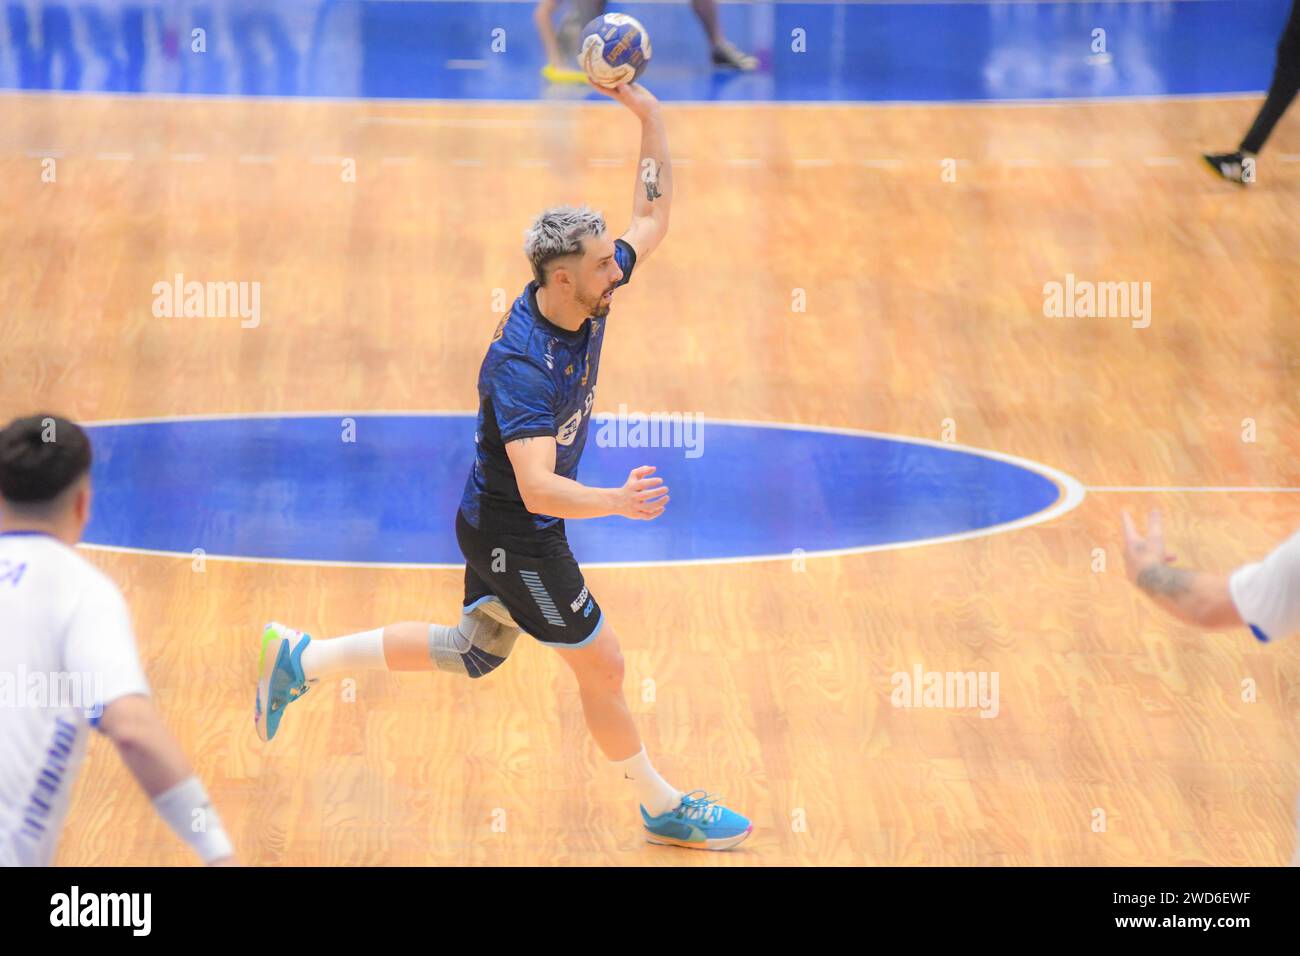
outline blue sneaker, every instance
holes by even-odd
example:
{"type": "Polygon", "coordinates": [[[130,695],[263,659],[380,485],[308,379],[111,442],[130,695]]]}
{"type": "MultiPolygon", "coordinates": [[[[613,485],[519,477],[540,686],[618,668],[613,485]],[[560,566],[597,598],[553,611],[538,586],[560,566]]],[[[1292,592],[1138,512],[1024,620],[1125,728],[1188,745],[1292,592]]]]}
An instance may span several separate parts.
{"type": "Polygon", "coordinates": [[[681,803],[673,810],[656,817],[649,815],[643,805],[641,809],[648,843],[711,850],[724,850],[735,846],[748,837],[753,828],[751,822],[743,816],[720,805],[717,798],[702,790],[696,790],[684,795],[681,803]]]}
{"type": "Polygon", "coordinates": [[[305,694],[310,686],[302,670],[301,655],[311,640],[310,636],[272,621],[263,630],[255,711],[255,727],[260,738],[267,742],[275,736],[287,705],[305,694]]]}

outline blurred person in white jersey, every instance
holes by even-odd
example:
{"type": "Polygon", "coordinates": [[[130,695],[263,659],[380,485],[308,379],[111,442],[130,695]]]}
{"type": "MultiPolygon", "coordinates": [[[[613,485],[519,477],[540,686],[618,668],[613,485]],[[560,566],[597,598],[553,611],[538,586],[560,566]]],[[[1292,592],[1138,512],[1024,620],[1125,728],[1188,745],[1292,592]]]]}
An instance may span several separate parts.
{"type": "Polygon", "coordinates": [[[52,863],[91,727],[106,735],[161,817],[208,864],[233,865],[233,847],[183,751],[157,715],[139,660],[128,608],[116,584],[74,551],[89,518],[91,447],[85,432],[70,421],[49,414],[15,419],[0,432],[0,866],[43,866],[52,863]]]}
{"type": "MultiPolygon", "coordinates": [[[[1174,557],[1166,551],[1162,516],[1158,510],[1151,511],[1147,534],[1142,536],[1129,513],[1123,513],[1127,578],[1170,614],[1188,624],[1207,629],[1247,627],[1259,642],[1270,643],[1300,633],[1300,530],[1290,536],[1261,561],[1248,563],[1231,572],[1217,572],[1171,567],[1174,557]]],[[[1300,799],[1296,806],[1297,834],[1290,865],[1300,867],[1300,799]]]]}

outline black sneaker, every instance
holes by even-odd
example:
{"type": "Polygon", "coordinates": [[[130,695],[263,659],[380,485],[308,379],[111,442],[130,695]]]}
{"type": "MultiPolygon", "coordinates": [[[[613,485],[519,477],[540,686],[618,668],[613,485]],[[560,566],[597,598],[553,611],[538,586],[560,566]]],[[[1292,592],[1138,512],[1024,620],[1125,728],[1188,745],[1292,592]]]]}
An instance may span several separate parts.
{"type": "Polygon", "coordinates": [[[758,59],[754,56],[743,52],[732,43],[724,39],[712,50],[712,61],[715,66],[725,67],[747,72],[756,70],[758,66],[758,59]]]}
{"type": "Polygon", "coordinates": [[[1232,153],[1218,154],[1203,154],[1203,160],[1214,173],[1223,179],[1244,186],[1249,185],[1255,181],[1256,156],[1237,151],[1232,153]]]}

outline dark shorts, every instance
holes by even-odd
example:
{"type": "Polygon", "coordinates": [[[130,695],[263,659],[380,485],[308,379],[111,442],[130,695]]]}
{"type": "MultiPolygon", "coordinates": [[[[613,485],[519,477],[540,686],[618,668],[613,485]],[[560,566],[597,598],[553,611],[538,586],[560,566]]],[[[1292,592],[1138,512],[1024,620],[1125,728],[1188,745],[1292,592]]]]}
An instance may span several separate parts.
{"type": "Polygon", "coordinates": [[[521,534],[485,532],[471,526],[458,509],[455,528],[460,548],[466,560],[464,606],[466,612],[496,596],[522,630],[544,644],[566,647],[581,647],[595,638],[603,621],[601,609],[588,589],[580,569],[570,550],[562,521],[544,530],[521,534]]]}

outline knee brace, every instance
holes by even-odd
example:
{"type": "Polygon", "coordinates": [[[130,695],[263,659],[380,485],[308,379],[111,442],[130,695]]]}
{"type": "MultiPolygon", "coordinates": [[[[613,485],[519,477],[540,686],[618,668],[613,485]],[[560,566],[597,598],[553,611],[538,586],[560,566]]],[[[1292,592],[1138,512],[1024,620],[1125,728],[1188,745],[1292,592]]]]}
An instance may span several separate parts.
{"type": "Polygon", "coordinates": [[[520,632],[504,607],[494,607],[498,602],[489,602],[463,616],[459,625],[455,628],[431,623],[428,633],[428,643],[430,658],[438,669],[465,675],[473,679],[485,676],[501,665],[512,650],[520,632]]]}

